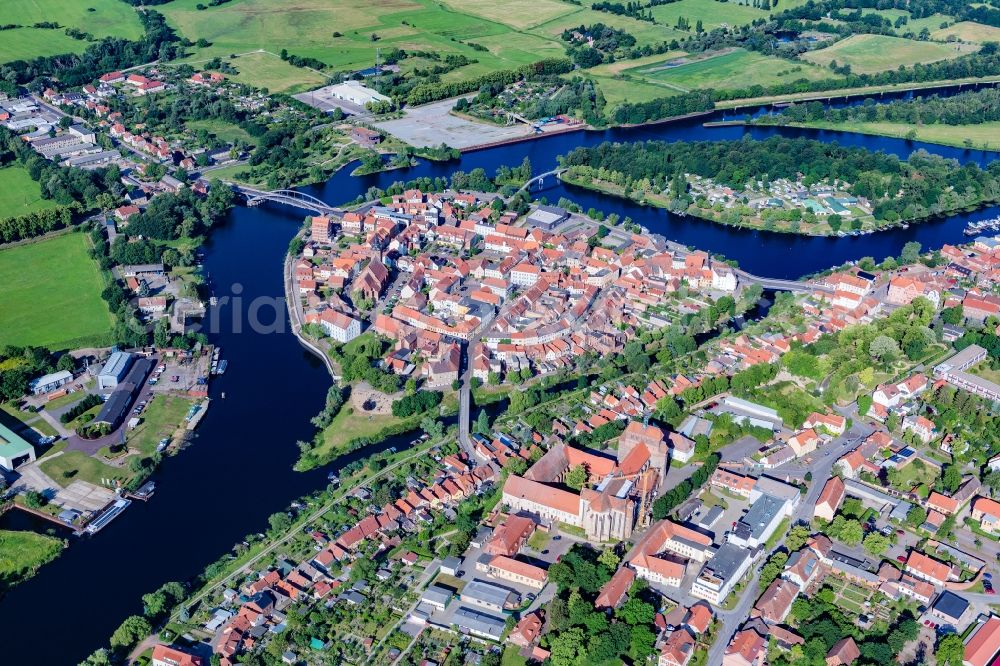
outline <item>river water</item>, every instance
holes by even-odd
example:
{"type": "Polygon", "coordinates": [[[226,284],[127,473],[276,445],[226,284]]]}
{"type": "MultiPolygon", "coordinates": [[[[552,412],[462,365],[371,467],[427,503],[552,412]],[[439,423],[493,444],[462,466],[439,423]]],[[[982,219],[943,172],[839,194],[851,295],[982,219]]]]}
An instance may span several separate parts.
{"type": "MultiPolygon", "coordinates": [[[[302,348],[288,330],[285,308],[262,308],[265,323],[277,317],[285,333],[255,332],[245,325],[251,302],[283,298],[282,263],[288,244],[304,217],[292,208],[235,208],[206,245],[205,267],[219,297],[239,295],[239,303],[226,307],[217,332],[209,333],[230,363],[226,374],[211,383],[212,405],[189,449],[166,461],[154,476],[158,492],[148,503],[137,502],[95,537],[77,540],[60,558],[0,600],[6,631],[0,664],[74,665],[102,644],[127,615],[141,612],[140,597],[168,580],[189,580],[249,533],[264,530],[267,517],[300,496],[323,486],[329,468],[302,474],[291,469],[299,453],[294,443],[314,435],[308,420],[320,410],[330,381],[320,361],[302,348]]],[[[553,201],[564,195],[587,208],[619,213],[670,239],[737,259],[742,267],[758,275],[793,278],[868,254],[878,259],[899,253],[905,241],[916,240],[928,248],[962,241],[966,222],[998,214],[987,210],[860,237],[812,238],[736,229],[687,218],[551,181],[541,194],[553,201]]],[[[577,147],[607,141],[736,139],[748,133],[757,139],[773,135],[806,136],[905,155],[919,148],[983,166],[1000,155],[877,137],[786,129],[732,127],[705,129],[702,122],[726,118],[721,112],[708,117],[657,126],[564,134],[467,153],[457,163],[423,163],[408,169],[355,178],[343,170],[324,184],[304,189],[334,205],[352,200],[372,186],[385,187],[397,180],[441,176],[482,167],[491,175],[500,164],[517,165],[527,155],[538,174],[556,166],[556,156],[577,147]]],[[[403,447],[410,437],[400,436],[349,456],[345,462],[393,445],[403,447]]]]}

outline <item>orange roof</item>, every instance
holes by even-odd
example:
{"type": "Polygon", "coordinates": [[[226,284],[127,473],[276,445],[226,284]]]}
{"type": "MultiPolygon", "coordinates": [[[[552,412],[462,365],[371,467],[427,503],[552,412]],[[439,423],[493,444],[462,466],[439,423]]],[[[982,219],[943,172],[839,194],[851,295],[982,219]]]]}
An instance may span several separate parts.
{"type": "Polygon", "coordinates": [[[690,627],[698,633],[704,633],[708,628],[712,620],[713,615],[711,609],[703,602],[698,602],[690,608],[689,615],[685,622],[690,627]]]}
{"type": "Polygon", "coordinates": [[[195,656],[166,645],[157,645],[153,648],[152,655],[152,661],[161,661],[179,666],[200,666],[204,663],[201,657],[195,656]]]}
{"type": "Polygon", "coordinates": [[[964,657],[963,663],[969,666],[987,666],[1000,649],[1000,618],[990,617],[976,632],[969,641],[965,644],[964,657]]]}
{"type": "Polygon", "coordinates": [[[943,513],[951,514],[956,512],[960,506],[960,502],[952,497],[949,497],[935,491],[928,496],[927,504],[943,513]]]}
{"type": "Polygon", "coordinates": [[[539,567],[501,555],[497,555],[490,562],[490,566],[516,575],[521,576],[544,583],[547,579],[547,571],[539,567]]]}
{"type": "Polygon", "coordinates": [[[578,495],[515,475],[509,475],[504,485],[503,494],[523,499],[569,514],[578,515],[580,511],[580,501],[578,495]]]}
{"type": "Polygon", "coordinates": [[[989,498],[978,496],[973,502],[972,507],[973,511],[978,511],[997,518],[1000,518],[1000,503],[989,498]]]}
{"type": "Polygon", "coordinates": [[[826,483],[817,502],[817,505],[826,504],[835,508],[839,505],[843,498],[845,493],[845,485],[839,477],[833,476],[826,483]]]}
{"type": "Polygon", "coordinates": [[[622,565],[615,573],[612,577],[601,589],[595,603],[596,609],[614,608],[619,605],[635,579],[635,574],[633,570],[622,565]]]}
{"type": "Polygon", "coordinates": [[[917,551],[911,551],[906,564],[907,568],[916,571],[929,578],[938,581],[943,582],[947,581],[950,573],[950,567],[946,564],[917,551]]]}

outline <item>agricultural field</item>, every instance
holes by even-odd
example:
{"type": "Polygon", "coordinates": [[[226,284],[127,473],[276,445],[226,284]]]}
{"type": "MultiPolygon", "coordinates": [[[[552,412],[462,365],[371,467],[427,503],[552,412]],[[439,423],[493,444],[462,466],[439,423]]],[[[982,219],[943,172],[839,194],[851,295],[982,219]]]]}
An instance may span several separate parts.
{"type": "MultiPolygon", "coordinates": [[[[344,70],[368,67],[374,63],[377,47],[384,51],[395,47],[415,51],[462,54],[478,60],[486,71],[523,64],[538,59],[539,55],[524,54],[515,43],[508,54],[479,51],[462,43],[515,32],[510,26],[460,12],[429,0],[392,0],[375,4],[358,0],[246,0],[198,10],[199,0],[177,0],[158,7],[180,34],[193,40],[205,37],[212,45],[195,51],[194,60],[248,53],[261,50],[276,54],[285,49],[298,56],[315,58],[334,68],[344,70]]],[[[545,0],[548,6],[572,10],[575,6],[552,0],[545,0]]],[[[258,75],[244,62],[240,72],[251,80],[258,75]]],[[[552,16],[551,8],[543,17],[552,16]]]]}
{"type": "Polygon", "coordinates": [[[952,37],[965,42],[981,43],[989,41],[993,41],[1000,42],[1000,28],[986,25],[970,21],[963,21],[952,25],[946,28],[938,29],[931,32],[932,39],[939,40],[946,40],[952,37]]]}
{"type": "Polygon", "coordinates": [[[0,41],[0,63],[41,56],[83,51],[90,42],[71,38],[65,34],[64,28],[76,28],[89,33],[96,38],[111,36],[133,39],[142,36],[142,27],[134,9],[120,0],[93,0],[70,2],[63,0],[9,0],[0,4],[0,25],[14,24],[26,27],[3,31],[0,41]],[[29,27],[37,23],[47,21],[57,22],[61,27],[56,29],[44,29],[29,27]]]}
{"type": "Polygon", "coordinates": [[[39,184],[31,179],[26,169],[16,166],[0,167],[0,219],[16,217],[39,210],[56,207],[56,203],[50,200],[41,198],[39,184]]]}
{"type": "Polygon", "coordinates": [[[589,2],[586,7],[572,6],[574,11],[531,28],[530,33],[561,41],[561,35],[564,30],[599,23],[625,31],[635,37],[639,46],[656,44],[674,39],[681,40],[690,33],[674,29],[669,26],[639,20],[629,17],[594,10],[589,7],[589,2]]]}
{"type": "Polygon", "coordinates": [[[804,59],[822,66],[827,66],[834,60],[840,65],[849,64],[854,73],[873,73],[897,69],[900,65],[911,66],[916,63],[929,63],[958,57],[974,51],[976,47],[960,44],[944,44],[932,42],[924,42],[896,37],[865,34],[867,35],[854,35],[825,48],[803,54],[804,59]]]}
{"type": "Polygon", "coordinates": [[[880,15],[888,19],[894,24],[901,17],[906,17],[907,21],[905,24],[895,29],[895,33],[900,36],[909,33],[917,35],[925,28],[932,32],[939,29],[943,23],[953,23],[953,18],[944,14],[934,14],[928,17],[916,19],[913,19],[909,11],[898,9],[883,9],[863,12],[865,16],[876,14],[880,15]]]}
{"type": "Polygon", "coordinates": [[[480,17],[486,20],[507,25],[517,30],[524,30],[552,20],[573,12],[577,9],[574,5],[558,0],[505,0],[501,3],[494,0],[445,0],[445,5],[457,12],[480,17]]]}
{"type": "Polygon", "coordinates": [[[626,70],[628,74],[683,92],[699,88],[733,89],[756,85],[766,86],[793,81],[804,78],[811,80],[827,78],[831,75],[821,68],[805,63],[793,62],[741,49],[733,49],[690,59],[676,59],[658,64],[626,70]]]}
{"type": "Polygon", "coordinates": [[[698,20],[702,21],[704,29],[708,30],[725,25],[731,27],[749,24],[758,18],[765,18],[771,14],[793,8],[805,4],[807,0],[778,0],[771,3],[776,6],[771,10],[755,9],[750,2],[728,2],[722,3],[717,0],[679,0],[679,1],[653,7],[651,12],[658,23],[671,28],[677,24],[677,20],[682,17],[688,20],[693,31],[698,20]]]}
{"type": "Polygon", "coordinates": [[[96,263],[88,254],[88,239],[83,233],[67,233],[50,238],[0,250],[0,345],[38,345],[57,350],[101,342],[113,325],[112,316],[100,295],[104,285],[96,263]]]}

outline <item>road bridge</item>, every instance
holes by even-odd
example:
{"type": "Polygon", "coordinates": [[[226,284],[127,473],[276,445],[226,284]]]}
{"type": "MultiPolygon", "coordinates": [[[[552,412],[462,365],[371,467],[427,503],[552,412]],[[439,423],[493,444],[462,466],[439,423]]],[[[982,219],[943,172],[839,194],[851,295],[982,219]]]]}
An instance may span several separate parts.
{"type": "Polygon", "coordinates": [[[306,210],[312,213],[320,215],[330,215],[341,216],[343,211],[326,203],[319,199],[308,194],[294,190],[283,190],[267,191],[232,183],[228,183],[233,189],[243,195],[250,206],[256,205],[264,201],[268,201],[306,210]]]}
{"type": "Polygon", "coordinates": [[[835,289],[823,283],[789,280],[757,276],[740,269],[733,269],[740,280],[745,283],[757,284],[766,289],[779,291],[802,292],[820,291],[828,293],[834,293],[835,289]]]}
{"type": "Polygon", "coordinates": [[[554,177],[566,171],[566,168],[558,168],[535,176],[522,185],[516,194],[522,191],[529,190],[535,182],[542,183],[546,177],[554,177]]]}

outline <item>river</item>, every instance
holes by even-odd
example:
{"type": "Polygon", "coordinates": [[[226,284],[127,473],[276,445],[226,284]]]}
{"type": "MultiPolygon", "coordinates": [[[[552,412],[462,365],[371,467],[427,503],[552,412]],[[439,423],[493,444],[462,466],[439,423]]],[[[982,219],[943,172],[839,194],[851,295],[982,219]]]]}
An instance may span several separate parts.
{"type": "MultiPolygon", "coordinates": [[[[205,267],[220,298],[240,293],[240,306],[227,309],[218,331],[209,335],[230,362],[227,373],[211,383],[212,406],[199,427],[193,444],[178,456],[168,459],[154,475],[158,491],[149,503],[137,502],[95,537],[77,540],[61,557],[0,600],[0,613],[6,625],[2,664],[74,665],[102,644],[127,615],[141,612],[140,596],[169,580],[189,580],[248,534],[265,529],[267,516],[288,506],[296,498],[322,486],[329,468],[302,474],[291,469],[299,453],[294,442],[314,435],[309,419],[321,409],[330,380],[320,361],[303,349],[289,332],[269,334],[233,326],[233,310],[244,320],[255,298],[282,298],[282,264],[288,243],[304,218],[300,211],[268,206],[234,209],[205,246],[205,267]]],[[[811,238],[730,228],[689,217],[685,218],[559,183],[551,183],[541,194],[553,201],[564,195],[587,207],[630,216],[654,233],[738,260],[743,268],[760,275],[793,278],[857,257],[897,255],[905,242],[916,239],[927,248],[964,241],[962,231],[967,221],[997,214],[995,210],[951,217],[867,236],[843,238],[811,238]]],[[[412,168],[355,178],[343,170],[324,184],[304,189],[334,205],[351,200],[372,186],[385,187],[395,181],[484,167],[490,175],[500,164],[517,165],[527,155],[538,174],[556,166],[556,156],[577,147],[608,141],[733,139],[741,136],[802,135],[906,155],[919,148],[983,165],[1000,155],[876,137],[772,128],[703,128],[701,123],[726,117],[722,112],[695,120],[636,128],[564,134],[467,153],[458,162],[422,163],[412,168]]],[[[345,462],[392,445],[403,446],[410,437],[400,436],[349,456],[345,462]]],[[[276,313],[283,323],[287,314],[282,306],[276,313]]]]}

